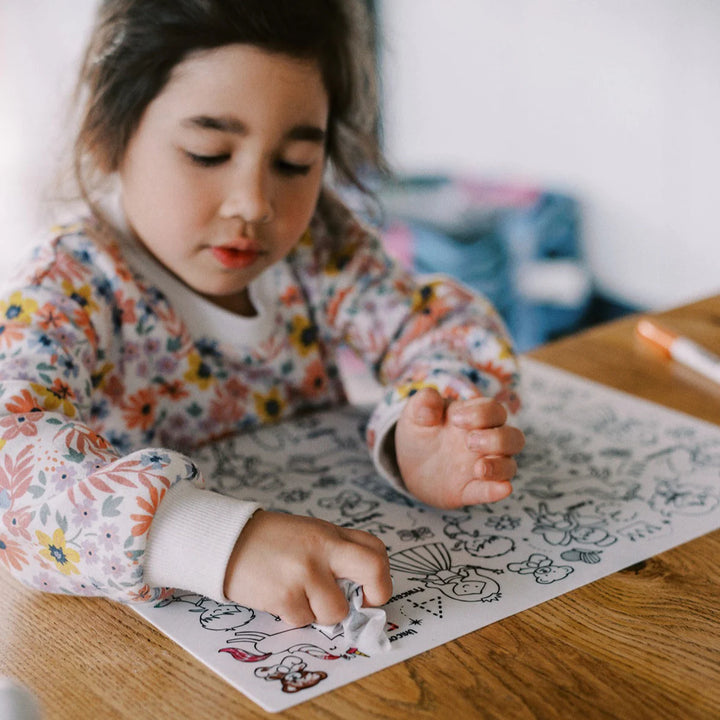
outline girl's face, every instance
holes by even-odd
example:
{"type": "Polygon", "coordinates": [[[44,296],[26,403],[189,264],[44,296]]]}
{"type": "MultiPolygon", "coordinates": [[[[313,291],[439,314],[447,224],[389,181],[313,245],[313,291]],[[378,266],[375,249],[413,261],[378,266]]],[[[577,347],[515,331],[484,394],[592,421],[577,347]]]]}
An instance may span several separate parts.
{"type": "Polygon", "coordinates": [[[220,305],[245,314],[253,313],[246,291],[248,283],[273,264],[286,256],[307,229],[318,199],[325,165],[325,146],[329,101],[317,64],[267,52],[253,46],[236,44],[193,54],[176,67],[163,91],[149,104],[119,166],[123,205],[130,227],[147,249],[183,282],[220,305]]]}

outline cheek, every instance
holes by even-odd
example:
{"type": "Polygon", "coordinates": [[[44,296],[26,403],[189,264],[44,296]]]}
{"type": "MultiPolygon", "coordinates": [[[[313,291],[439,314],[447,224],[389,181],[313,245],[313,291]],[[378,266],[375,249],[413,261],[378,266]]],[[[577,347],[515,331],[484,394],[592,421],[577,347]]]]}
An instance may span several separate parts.
{"type": "Polygon", "coordinates": [[[316,207],[321,186],[321,177],[314,182],[305,184],[300,187],[285,191],[282,195],[282,223],[293,243],[297,242],[307,228],[314,214],[316,207]]]}

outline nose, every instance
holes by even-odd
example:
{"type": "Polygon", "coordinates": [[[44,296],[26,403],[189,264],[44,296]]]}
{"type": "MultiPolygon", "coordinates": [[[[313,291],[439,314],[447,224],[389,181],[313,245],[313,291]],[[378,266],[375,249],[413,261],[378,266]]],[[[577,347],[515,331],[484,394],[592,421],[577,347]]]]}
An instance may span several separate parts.
{"type": "Polygon", "coordinates": [[[260,167],[249,167],[247,168],[234,168],[229,178],[225,191],[225,196],[220,211],[221,217],[232,218],[239,218],[249,224],[261,224],[266,223],[273,219],[274,214],[270,181],[267,172],[260,167]]]}

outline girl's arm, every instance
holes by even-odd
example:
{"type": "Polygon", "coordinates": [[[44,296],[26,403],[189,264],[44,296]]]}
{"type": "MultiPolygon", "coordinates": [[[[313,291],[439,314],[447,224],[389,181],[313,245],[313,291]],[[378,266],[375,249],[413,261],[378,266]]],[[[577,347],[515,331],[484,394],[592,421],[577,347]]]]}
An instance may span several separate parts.
{"type": "Polygon", "coordinates": [[[447,277],[413,278],[386,255],[379,240],[355,221],[347,211],[336,204],[325,211],[333,213],[334,238],[329,238],[328,223],[314,226],[316,251],[312,264],[308,264],[308,286],[315,289],[314,301],[322,308],[329,343],[345,342],[361,356],[388,391],[370,419],[367,437],[380,470],[393,483],[432,504],[447,507],[496,499],[510,491],[508,481],[515,469],[512,457],[522,446],[522,434],[507,424],[505,417],[519,411],[517,364],[505,326],[491,304],[483,297],[447,277]],[[463,494],[472,477],[500,483],[493,492],[463,494]],[[463,488],[438,479],[447,477],[462,449],[463,488]],[[438,466],[423,455],[431,449],[447,472],[438,472],[438,466]],[[486,449],[478,449],[484,439],[486,449]],[[426,475],[437,472],[432,480],[426,475]]]}
{"type": "Polygon", "coordinates": [[[258,505],[221,497],[223,508],[217,509],[217,496],[197,489],[204,482],[193,462],[182,453],[151,447],[123,455],[85,421],[108,396],[99,390],[108,356],[102,336],[109,315],[101,296],[78,278],[82,268],[63,258],[64,276],[53,283],[30,282],[0,298],[0,561],[19,579],[30,586],[49,591],[85,595],[102,595],[122,601],[157,599],[170,586],[186,588],[221,599],[226,564],[240,530],[258,505]],[[195,523],[186,523],[181,534],[164,531],[153,522],[160,507],[167,526],[172,525],[172,514],[191,501],[195,523]],[[174,556],[165,552],[166,547],[174,547],[174,556]],[[182,562],[167,561],[181,554],[182,562]]]}

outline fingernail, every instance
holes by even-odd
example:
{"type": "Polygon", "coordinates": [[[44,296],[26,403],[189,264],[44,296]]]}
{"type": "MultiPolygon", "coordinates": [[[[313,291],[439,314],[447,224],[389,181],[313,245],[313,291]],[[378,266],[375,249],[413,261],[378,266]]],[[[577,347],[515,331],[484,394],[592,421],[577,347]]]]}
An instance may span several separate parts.
{"type": "Polygon", "coordinates": [[[431,409],[425,406],[421,406],[415,410],[414,415],[416,422],[423,424],[429,424],[434,423],[435,415],[431,409]]]}

